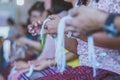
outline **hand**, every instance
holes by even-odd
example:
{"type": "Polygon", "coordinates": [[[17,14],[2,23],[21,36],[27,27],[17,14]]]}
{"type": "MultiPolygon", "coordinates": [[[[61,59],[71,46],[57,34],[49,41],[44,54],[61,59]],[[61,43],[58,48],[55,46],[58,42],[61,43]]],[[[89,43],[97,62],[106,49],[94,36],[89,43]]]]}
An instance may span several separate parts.
{"type": "Polygon", "coordinates": [[[28,62],[20,61],[16,61],[18,62],[14,62],[13,65],[14,66],[16,67],[16,70],[21,71],[19,70],[29,69],[30,68],[30,64],[26,63],[28,62]]]}
{"type": "Polygon", "coordinates": [[[56,15],[52,15],[48,17],[51,19],[51,20],[46,23],[46,28],[44,33],[47,34],[56,34],[57,33],[57,29],[59,21],[60,21],[60,17],[56,15]]]}
{"type": "Polygon", "coordinates": [[[38,70],[43,70],[49,67],[49,64],[53,65],[54,63],[53,64],[54,59],[49,61],[48,59],[44,59],[40,60],[36,60],[33,62],[31,63],[36,67],[33,69],[38,70]]]}
{"type": "Polygon", "coordinates": [[[33,22],[32,24],[28,25],[28,32],[32,34],[34,36],[39,35],[41,26],[42,24],[43,23],[39,20],[38,22],[33,22]]]}
{"type": "Polygon", "coordinates": [[[76,8],[72,10],[71,11],[71,16],[74,18],[71,20],[66,21],[66,26],[67,26],[65,30],[67,32],[72,31],[73,32],[73,36],[77,37],[82,34],[83,35],[87,35],[97,31],[102,31],[104,25],[105,19],[106,21],[107,14],[106,14],[103,12],[99,11],[95,9],[84,7],[80,7],[82,8],[76,8]]]}
{"type": "Polygon", "coordinates": [[[21,47],[25,46],[28,42],[28,39],[24,37],[21,38],[17,39],[19,40],[16,40],[17,47],[21,47]]]}

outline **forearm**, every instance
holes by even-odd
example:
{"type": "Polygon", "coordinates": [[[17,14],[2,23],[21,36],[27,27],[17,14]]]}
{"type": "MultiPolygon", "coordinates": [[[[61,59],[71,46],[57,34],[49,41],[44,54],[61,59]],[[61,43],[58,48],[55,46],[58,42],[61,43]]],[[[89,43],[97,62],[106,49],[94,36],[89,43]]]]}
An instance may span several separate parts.
{"type": "Polygon", "coordinates": [[[41,49],[40,43],[36,41],[30,40],[28,40],[26,44],[30,47],[34,48],[35,50],[40,51],[41,49]]]}
{"type": "MultiPolygon", "coordinates": [[[[120,50],[120,45],[119,40],[120,42],[120,37],[112,38],[108,37],[108,35],[104,32],[101,32],[93,34],[94,38],[94,42],[96,46],[101,47],[107,48],[111,49],[120,50]]],[[[84,41],[87,42],[87,36],[80,36],[79,38],[84,41]]]]}
{"type": "Polygon", "coordinates": [[[75,60],[74,59],[78,58],[78,55],[74,53],[68,52],[66,55],[66,59],[67,63],[69,61],[75,60]]]}
{"type": "Polygon", "coordinates": [[[77,53],[77,46],[78,44],[76,39],[72,39],[67,37],[65,37],[65,49],[66,49],[71,52],[73,53],[77,53]]]}
{"type": "Polygon", "coordinates": [[[95,45],[98,46],[111,49],[120,50],[120,45],[119,40],[120,42],[120,37],[112,38],[111,38],[104,32],[101,32],[94,34],[94,37],[95,45]]]}
{"type": "MultiPolygon", "coordinates": [[[[75,60],[74,59],[78,58],[78,55],[70,52],[66,54],[66,59],[67,63],[69,61],[75,60]]],[[[55,66],[56,64],[55,58],[51,58],[53,59],[50,59],[50,65],[55,66]]],[[[48,58],[48,60],[49,60],[49,59],[48,58]]]]}

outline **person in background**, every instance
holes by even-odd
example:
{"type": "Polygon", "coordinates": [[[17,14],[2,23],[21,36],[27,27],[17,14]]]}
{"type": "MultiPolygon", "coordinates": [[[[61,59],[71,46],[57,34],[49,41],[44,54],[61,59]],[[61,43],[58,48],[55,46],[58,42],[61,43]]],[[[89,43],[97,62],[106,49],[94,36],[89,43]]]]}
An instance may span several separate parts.
{"type": "MultiPolygon", "coordinates": [[[[50,53],[52,49],[53,51],[54,49],[54,52],[51,53],[55,54],[55,50],[54,48],[55,47],[54,41],[54,39],[52,39],[53,38],[49,35],[47,35],[51,38],[47,39],[46,40],[47,43],[45,43],[45,47],[44,48],[43,52],[38,60],[31,61],[33,62],[31,63],[37,66],[36,68],[35,66],[35,70],[44,70],[44,69],[49,67],[48,62],[50,61],[51,63],[49,64],[53,65],[56,65],[55,59],[50,57],[52,55],[48,56],[49,52],[48,54],[49,51],[50,53]],[[51,45],[54,45],[54,46],[54,47],[51,47],[51,45]],[[50,39],[51,40],[53,41],[51,43],[50,39]],[[49,60],[49,58],[48,57],[52,58],[49,60]],[[49,43],[49,45],[46,45],[47,44],[49,43]],[[49,50],[47,50],[48,48],[49,50]],[[41,64],[40,62],[41,60],[41,64]]],[[[49,11],[54,14],[61,13],[59,15],[62,17],[64,13],[64,17],[67,13],[68,8],[69,8],[70,4],[69,5],[67,9],[67,7],[64,9],[65,8],[60,8],[58,11],[59,5],[55,5],[54,6],[54,8],[49,11]],[[64,10],[63,12],[63,13],[60,11],[64,10]]],[[[73,66],[78,66],[79,64],[78,60],[76,58],[77,56],[68,52],[67,51],[68,54],[67,55],[68,61],[70,61],[72,62],[68,64],[72,66],[75,67],[73,66]],[[72,55],[72,59],[71,57],[72,55]]],[[[30,66],[30,64],[24,62],[18,61],[20,62],[15,62],[15,65],[18,66],[17,68],[21,73],[24,68],[25,71],[25,68],[28,70],[30,66]],[[18,64],[24,64],[22,66],[18,64]],[[22,68],[23,69],[20,68],[21,66],[22,68]]],[[[58,3],[57,4],[58,4],[60,3],[57,1],[52,0],[55,2],[57,3],[55,3],[54,4],[58,3]]],[[[63,6],[64,4],[68,4],[66,3],[62,4],[62,2],[60,5],[63,6]]],[[[42,22],[42,17],[41,20],[42,22]]],[[[35,21],[34,19],[33,21],[35,21]]],[[[48,75],[47,73],[46,75],[48,75]]],[[[53,56],[54,58],[54,55],[53,56]]]]}
{"type": "Polygon", "coordinates": [[[0,80],[5,80],[4,77],[1,73],[4,68],[5,66],[6,68],[6,63],[4,58],[3,55],[3,49],[2,51],[3,48],[2,47],[4,39],[3,37],[0,37],[0,80]]]}
{"type": "Polygon", "coordinates": [[[7,20],[7,24],[10,26],[15,26],[15,23],[13,19],[12,18],[8,18],[7,20]]]}

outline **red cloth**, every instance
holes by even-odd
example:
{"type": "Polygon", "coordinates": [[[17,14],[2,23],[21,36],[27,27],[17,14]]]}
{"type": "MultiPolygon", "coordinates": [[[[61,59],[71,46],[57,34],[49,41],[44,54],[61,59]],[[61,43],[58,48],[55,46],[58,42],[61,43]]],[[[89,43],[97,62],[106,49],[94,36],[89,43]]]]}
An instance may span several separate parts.
{"type": "Polygon", "coordinates": [[[63,75],[58,73],[48,76],[46,76],[41,78],[35,79],[38,80],[110,80],[108,79],[116,77],[120,76],[120,75],[117,74],[112,72],[100,69],[97,70],[97,74],[95,78],[93,76],[93,71],[91,67],[81,66],[76,68],[75,68],[69,71],[69,74],[68,72],[63,74],[63,75]]]}

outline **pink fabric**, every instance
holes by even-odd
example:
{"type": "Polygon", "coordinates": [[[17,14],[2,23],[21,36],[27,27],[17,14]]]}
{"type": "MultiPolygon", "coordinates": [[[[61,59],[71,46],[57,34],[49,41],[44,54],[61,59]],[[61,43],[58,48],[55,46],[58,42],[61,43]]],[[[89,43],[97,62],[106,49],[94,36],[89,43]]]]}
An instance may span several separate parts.
{"type": "MultiPolygon", "coordinates": [[[[115,72],[119,74],[120,74],[120,51],[112,50],[99,47],[95,47],[95,50],[98,64],[98,68],[100,68],[111,71],[115,72]]],[[[89,5],[87,6],[94,8],[95,8],[108,12],[120,13],[120,0],[100,0],[99,3],[96,3],[91,1],[89,5]]],[[[91,62],[89,62],[88,57],[88,47],[87,43],[81,40],[78,40],[78,52],[81,66],[82,65],[87,66],[91,66],[91,62]]]]}
{"type": "MultiPolygon", "coordinates": [[[[39,58],[39,59],[46,58],[54,58],[55,54],[55,48],[56,50],[55,44],[55,40],[49,35],[48,34],[46,38],[46,42],[44,48],[44,49],[40,57],[39,58]]],[[[61,17],[63,17],[67,15],[69,13],[67,11],[63,11],[58,14],[57,15],[61,17]]]]}
{"type": "Polygon", "coordinates": [[[42,53],[40,57],[39,58],[39,59],[46,58],[54,58],[55,54],[55,42],[53,38],[49,35],[47,35],[46,38],[46,40],[44,48],[42,53]]]}

